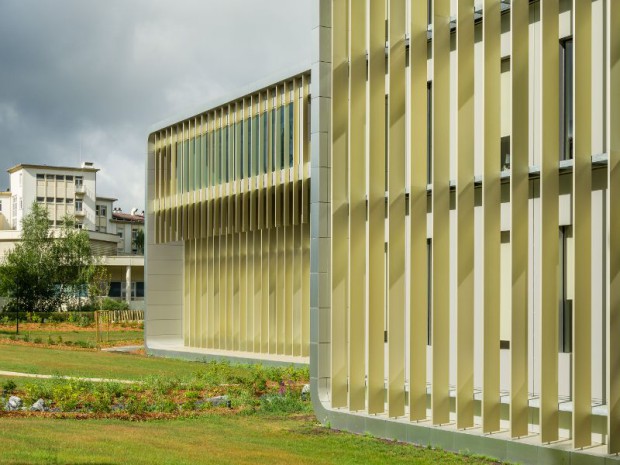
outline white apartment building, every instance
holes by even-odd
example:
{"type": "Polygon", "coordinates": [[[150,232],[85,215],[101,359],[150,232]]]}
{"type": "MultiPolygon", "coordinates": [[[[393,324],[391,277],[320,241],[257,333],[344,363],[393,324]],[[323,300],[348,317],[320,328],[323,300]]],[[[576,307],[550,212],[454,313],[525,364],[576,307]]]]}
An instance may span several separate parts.
{"type": "Polygon", "coordinates": [[[93,253],[102,257],[111,275],[110,297],[124,299],[131,303],[133,308],[140,308],[144,293],[143,275],[144,259],[138,252],[134,242],[135,237],[144,226],[144,216],[137,213],[137,209],[128,214],[115,207],[116,198],[97,196],[97,169],[92,162],[85,162],[79,167],[54,166],[33,164],[19,164],[9,169],[10,179],[10,189],[0,193],[0,256],[2,256],[20,240],[22,219],[29,213],[34,202],[38,203],[48,210],[50,227],[60,227],[65,216],[69,215],[75,218],[76,228],[82,229],[88,232],[93,253]]]}

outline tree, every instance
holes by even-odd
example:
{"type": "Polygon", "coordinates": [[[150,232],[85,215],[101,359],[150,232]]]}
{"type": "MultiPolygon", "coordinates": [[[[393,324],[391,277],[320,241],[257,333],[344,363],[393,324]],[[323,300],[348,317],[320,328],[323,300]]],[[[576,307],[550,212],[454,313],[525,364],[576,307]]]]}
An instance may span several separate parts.
{"type": "Polygon", "coordinates": [[[111,281],[111,276],[108,270],[103,266],[96,264],[94,270],[91,280],[88,287],[89,295],[94,304],[102,311],[103,301],[108,295],[111,281]]]}
{"type": "Polygon", "coordinates": [[[35,202],[32,206],[30,213],[23,218],[21,242],[6,254],[4,262],[0,266],[0,294],[8,297],[8,308],[32,312],[56,310],[86,287],[92,278],[96,264],[91,252],[88,235],[85,231],[75,230],[72,219],[66,218],[59,232],[50,229],[47,210],[35,202]]]}
{"type": "Polygon", "coordinates": [[[144,252],[144,232],[142,229],[138,229],[135,233],[133,240],[133,246],[137,251],[138,254],[143,254],[144,252]]]}

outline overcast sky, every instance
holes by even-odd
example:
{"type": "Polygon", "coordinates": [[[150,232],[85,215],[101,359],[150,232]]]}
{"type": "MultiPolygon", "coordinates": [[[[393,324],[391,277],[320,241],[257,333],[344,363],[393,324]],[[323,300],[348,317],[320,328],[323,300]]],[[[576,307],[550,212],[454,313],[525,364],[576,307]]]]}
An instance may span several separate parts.
{"type": "Polygon", "coordinates": [[[147,136],[152,125],[247,85],[309,61],[311,50],[311,0],[0,0],[0,189],[10,187],[6,170],[17,163],[31,163],[76,166],[81,161],[93,161],[98,168],[98,195],[117,197],[125,211],[135,207],[144,208],[144,164],[147,136]]]}

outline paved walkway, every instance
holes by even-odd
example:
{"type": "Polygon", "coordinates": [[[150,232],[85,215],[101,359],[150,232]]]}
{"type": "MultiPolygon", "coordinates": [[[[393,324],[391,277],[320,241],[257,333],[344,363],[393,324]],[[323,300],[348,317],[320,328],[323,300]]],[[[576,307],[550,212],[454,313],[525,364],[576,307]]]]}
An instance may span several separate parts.
{"type": "Polygon", "coordinates": [[[118,383],[127,384],[140,383],[140,381],[124,380],[115,379],[97,378],[62,376],[41,374],[21,373],[17,372],[5,371],[0,370],[0,376],[15,377],[33,378],[44,379],[54,379],[77,380],[93,382],[114,382],[118,383]]]}
{"type": "Polygon", "coordinates": [[[132,345],[130,346],[117,346],[101,349],[101,351],[106,352],[127,353],[129,353],[144,349],[144,345],[132,345]]]}

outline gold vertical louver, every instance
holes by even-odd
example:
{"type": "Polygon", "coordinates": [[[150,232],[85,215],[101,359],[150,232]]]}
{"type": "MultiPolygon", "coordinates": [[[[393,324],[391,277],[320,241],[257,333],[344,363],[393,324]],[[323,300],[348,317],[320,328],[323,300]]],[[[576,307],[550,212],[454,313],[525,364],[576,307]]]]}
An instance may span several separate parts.
{"type": "Polygon", "coordinates": [[[431,304],[432,308],[431,329],[432,359],[432,387],[431,400],[433,425],[444,424],[450,422],[449,369],[450,336],[449,332],[450,304],[450,293],[445,291],[449,281],[450,259],[450,186],[449,182],[450,168],[450,73],[450,0],[433,0],[433,32],[432,49],[433,71],[432,100],[432,277],[432,293],[431,304]]]}
{"type": "Polygon", "coordinates": [[[474,0],[462,0],[458,2],[457,27],[457,96],[458,104],[457,127],[457,175],[456,198],[457,222],[457,327],[456,341],[457,347],[456,400],[456,420],[458,429],[473,427],[474,418],[474,297],[474,17],[474,0]]]}
{"type": "Polygon", "coordinates": [[[528,392],[528,258],[529,243],[528,239],[529,215],[529,37],[529,0],[514,0],[511,4],[511,35],[520,39],[511,41],[511,158],[510,162],[511,242],[511,293],[511,369],[510,428],[512,438],[528,435],[528,417],[529,413],[528,392]]]}
{"type": "Polygon", "coordinates": [[[368,307],[368,371],[367,380],[368,402],[368,413],[373,414],[381,413],[385,411],[384,396],[385,361],[384,348],[385,278],[385,174],[386,170],[385,155],[386,128],[385,121],[385,50],[386,34],[385,30],[386,8],[386,0],[374,0],[369,3],[368,21],[369,25],[368,79],[368,139],[369,165],[368,182],[369,186],[368,197],[368,307]]]}
{"type": "Polygon", "coordinates": [[[540,204],[539,213],[540,235],[540,251],[538,257],[540,280],[539,309],[539,339],[538,343],[540,358],[540,440],[545,443],[557,440],[559,432],[558,389],[558,318],[557,314],[558,290],[558,213],[559,171],[558,167],[559,145],[559,99],[557,85],[559,81],[559,49],[558,42],[559,30],[558,19],[559,9],[558,0],[546,0],[540,3],[541,30],[540,51],[540,106],[541,110],[540,125],[540,177],[539,186],[540,204]]]}
{"type": "Polygon", "coordinates": [[[332,161],[331,168],[331,281],[331,339],[332,343],[331,358],[331,396],[332,407],[346,407],[348,402],[347,387],[347,346],[346,321],[348,304],[347,281],[348,246],[347,241],[348,219],[347,177],[348,153],[347,145],[348,119],[348,77],[349,73],[348,48],[348,0],[334,0],[332,4],[333,29],[332,54],[333,77],[332,82],[332,100],[331,157],[332,161]]]}
{"type": "Polygon", "coordinates": [[[607,378],[606,394],[608,410],[607,425],[609,454],[618,454],[620,450],[620,337],[620,271],[620,206],[620,129],[620,69],[620,1],[608,1],[606,14],[607,18],[607,68],[606,72],[607,84],[607,99],[606,104],[608,168],[607,191],[607,235],[609,242],[608,252],[607,319],[607,378]]]}
{"type": "Polygon", "coordinates": [[[574,63],[574,98],[573,116],[574,126],[572,198],[574,278],[573,319],[572,397],[573,401],[572,424],[573,445],[576,449],[591,445],[592,408],[592,355],[591,290],[591,234],[592,173],[591,166],[592,145],[591,141],[592,123],[592,69],[591,65],[592,47],[592,1],[573,0],[573,17],[574,63]]]}
{"type": "Polygon", "coordinates": [[[425,420],[427,399],[426,386],[428,304],[427,235],[427,113],[427,31],[428,3],[423,1],[410,3],[411,15],[409,60],[410,66],[410,151],[410,206],[409,210],[410,230],[410,265],[409,288],[410,303],[409,324],[409,411],[410,420],[425,420]]]}
{"type": "Polygon", "coordinates": [[[349,363],[348,367],[349,391],[348,407],[353,411],[364,410],[366,405],[365,385],[366,297],[360,290],[366,287],[366,140],[363,136],[366,132],[366,75],[367,71],[366,58],[366,3],[355,0],[349,0],[349,28],[350,32],[349,49],[350,68],[349,73],[349,118],[348,135],[349,139],[348,192],[350,211],[348,222],[349,250],[348,257],[349,286],[348,286],[350,313],[348,320],[349,345],[348,350],[349,363]]]}
{"type": "Polygon", "coordinates": [[[500,0],[485,0],[483,4],[483,54],[484,58],[483,71],[483,157],[482,189],[483,237],[484,248],[483,255],[483,347],[482,415],[483,432],[490,433],[499,430],[500,426],[500,316],[499,312],[500,300],[499,288],[500,250],[500,164],[498,157],[500,150],[500,48],[501,41],[500,16],[500,0]]]}
{"type": "Polygon", "coordinates": [[[405,415],[405,372],[404,368],[405,344],[405,253],[405,216],[406,210],[405,195],[406,109],[405,67],[406,63],[405,33],[406,27],[406,8],[405,0],[389,0],[389,59],[388,130],[388,221],[388,330],[388,413],[390,417],[399,417],[405,415]]]}

